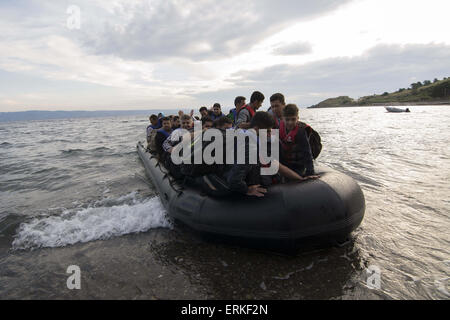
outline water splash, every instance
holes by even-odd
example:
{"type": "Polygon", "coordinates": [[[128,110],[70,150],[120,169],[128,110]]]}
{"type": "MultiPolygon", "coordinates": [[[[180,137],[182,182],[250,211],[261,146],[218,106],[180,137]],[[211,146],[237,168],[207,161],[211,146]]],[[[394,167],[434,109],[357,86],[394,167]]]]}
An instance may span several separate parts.
{"type": "Polygon", "coordinates": [[[105,240],[114,237],[135,233],[145,232],[151,229],[160,228],[173,228],[160,201],[157,197],[144,200],[137,200],[135,192],[116,199],[105,200],[98,202],[92,207],[74,210],[64,210],[62,215],[37,218],[21,224],[12,244],[13,250],[32,249],[43,247],[59,247],[98,240],[105,240]]]}

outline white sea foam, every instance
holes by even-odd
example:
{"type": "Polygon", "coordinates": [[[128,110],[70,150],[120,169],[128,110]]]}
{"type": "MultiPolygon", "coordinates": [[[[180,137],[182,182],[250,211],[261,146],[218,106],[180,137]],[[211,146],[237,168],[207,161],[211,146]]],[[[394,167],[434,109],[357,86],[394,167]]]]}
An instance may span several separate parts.
{"type": "Polygon", "coordinates": [[[83,243],[96,240],[105,240],[110,238],[127,234],[143,232],[157,228],[173,228],[167,216],[160,199],[156,197],[144,200],[137,200],[135,192],[115,199],[107,199],[97,202],[91,207],[74,210],[65,210],[61,215],[48,217],[36,218],[28,222],[21,224],[12,245],[13,249],[26,249],[42,247],[61,247],[78,243],[83,243]]]}

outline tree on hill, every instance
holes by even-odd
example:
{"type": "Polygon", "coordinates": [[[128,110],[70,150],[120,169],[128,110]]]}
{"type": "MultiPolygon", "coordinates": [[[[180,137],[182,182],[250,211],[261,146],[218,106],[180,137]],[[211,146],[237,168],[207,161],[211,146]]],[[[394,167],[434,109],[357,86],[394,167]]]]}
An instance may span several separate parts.
{"type": "Polygon", "coordinates": [[[445,98],[450,97],[450,82],[444,82],[434,86],[431,92],[431,96],[435,98],[445,98]]]}
{"type": "Polygon", "coordinates": [[[331,98],[323,101],[313,107],[324,108],[329,107],[350,106],[357,105],[361,106],[370,105],[378,105],[392,102],[393,103],[399,102],[404,103],[416,103],[428,101],[433,102],[442,102],[450,100],[450,77],[445,77],[441,80],[434,78],[433,83],[429,80],[426,80],[422,82],[416,82],[411,84],[411,87],[405,88],[398,88],[398,93],[405,92],[400,94],[384,92],[383,94],[376,94],[359,97],[356,101],[346,96],[331,98]]]}
{"type": "Polygon", "coordinates": [[[415,90],[423,86],[421,82],[419,80],[419,82],[411,84],[411,88],[414,90],[415,90]]]}

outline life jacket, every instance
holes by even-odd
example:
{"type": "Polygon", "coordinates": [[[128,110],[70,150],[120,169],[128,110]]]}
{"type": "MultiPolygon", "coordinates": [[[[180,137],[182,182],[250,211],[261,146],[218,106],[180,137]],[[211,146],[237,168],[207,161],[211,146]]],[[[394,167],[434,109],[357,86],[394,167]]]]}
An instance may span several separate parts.
{"type": "Polygon", "coordinates": [[[313,159],[317,159],[322,150],[321,137],[312,127],[307,124],[302,122],[298,122],[295,128],[288,133],[286,131],[285,122],[281,120],[280,125],[280,142],[283,150],[288,159],[293,160],[295,157],[294,150],[295,143],[295,139],[300,129],[304,129],[306,133],[310,146],[313,159]]]}
{"type": "Polygon", "coordinates": [[[275,125],[274,129],[278,129],[280,128],[280,124],[281,120],[274,114],[276,113],[271,113],[273,114],[273,118],[275,123],[275,125]]]}
{"type": "Polygon", "coordinates": [[[250,115],[250,119],[252,119],[254,116],[256,112],[253,108],[249,107],[251,106],[247,104],[248,105],[246,105],[239,110],[238,114],[245,109],[248,110],[248,111],[250,115]]]}
{"type": "Polygon", "coordinates": [[[251,118],[253,118],[256,112],[255,110],[248,105],[246,105],[245,108],[246,109],[249,111],[251,118]]]}
{"type": "Polygon", "coordinates": [[[279,130],[280,140],[282,150],[288,162],[289,162],[293,160],[293,149],[295,145],[295,139],[297,135],[300,128],[299,124],[296,125],[295,128],[288,133],[286,131],[286,126],[284,121],[281,121],[279,130]]]}

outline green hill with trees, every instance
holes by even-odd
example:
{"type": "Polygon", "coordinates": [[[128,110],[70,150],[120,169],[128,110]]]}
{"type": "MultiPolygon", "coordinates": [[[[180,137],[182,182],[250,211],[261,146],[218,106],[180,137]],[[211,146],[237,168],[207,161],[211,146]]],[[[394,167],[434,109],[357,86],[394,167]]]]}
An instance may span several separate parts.
{"type": "Polygon", "coordinates": [[[435,104],[450,104],[450,78],[445,78],[442,80],[434,79],[434,81],[427,80],[411,84],[409,88],[401,88],[397,91],[391,93],[385,92],[382,94],[362,97],[356,100],[346,96],[328,99],[323,101],[309,108],[327,108],[338,107],[361,106],[394,105],[406,105],[435,104]]]}

